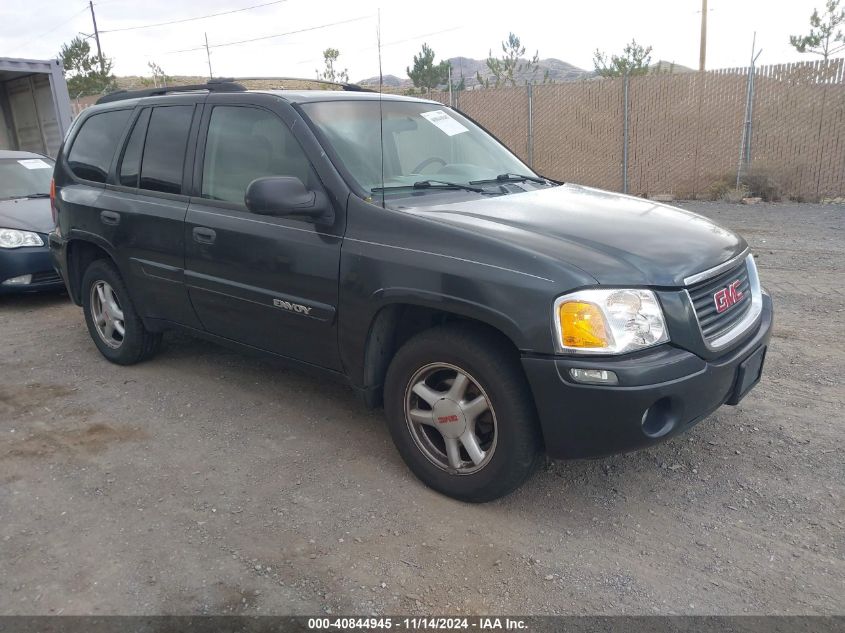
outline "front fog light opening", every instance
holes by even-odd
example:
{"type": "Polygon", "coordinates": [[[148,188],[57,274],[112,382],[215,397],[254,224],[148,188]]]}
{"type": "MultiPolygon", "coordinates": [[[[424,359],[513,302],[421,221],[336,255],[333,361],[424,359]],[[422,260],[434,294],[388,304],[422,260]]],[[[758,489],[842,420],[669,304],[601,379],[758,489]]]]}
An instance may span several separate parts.
{"type": "Polygon", "coordinates": [[[14,286],[27,285],[31,284],[32,278],[32,274],[28,274],[7,279],[3,281],[2,285],[7,286],[14,286]]]}
{"type": "Polygon", "coordinates": [[[672,431],[678,423],[678,419],[673,410],[671,398],[664,397],[658,400],[645,410],[643,414],[641,423],[643,432],[648,438],[656,439],[664,436],[672,431]]]}
{"type": "Polygon", "coordinates": [[[573,380],[580,383],[590,384],[618,385],[618,378],[615,372],[609,370],[578,368],[572,368],[568,371],[573,380]]]}

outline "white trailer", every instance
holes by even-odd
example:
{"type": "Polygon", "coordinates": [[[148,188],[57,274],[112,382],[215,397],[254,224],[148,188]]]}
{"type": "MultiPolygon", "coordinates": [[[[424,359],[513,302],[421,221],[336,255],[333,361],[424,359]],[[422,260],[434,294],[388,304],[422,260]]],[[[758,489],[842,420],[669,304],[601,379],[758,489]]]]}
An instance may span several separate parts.
{"type": "Polygon", "coordinates": [[[55,157],[72,119],[71,105],[61,63],[59,59],[47,60],[31,60],[0,57],[0,149],[31,151],[55,157]]]}

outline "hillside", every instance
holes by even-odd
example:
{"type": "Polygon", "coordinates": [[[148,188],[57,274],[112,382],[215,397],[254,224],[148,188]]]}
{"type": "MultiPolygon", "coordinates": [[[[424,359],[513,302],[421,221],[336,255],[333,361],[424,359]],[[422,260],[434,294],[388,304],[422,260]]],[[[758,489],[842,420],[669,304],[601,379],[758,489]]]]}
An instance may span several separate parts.
{"type": "MultiPolygon", "coordinates": [[[[539,69],[534,76],[535,81],[540,82],[547,71],[549,80],[556,82],[562,82],[588,78],[594,75],[593,71],[586,71],[564,61],[553,58],[539,60],[539,69]]],[[[479,60],[463,57],[455,57],[448,60],[452,67],[453,81],[458,82],[462,76],[468,89],[478,86],[477,73],[483,78],[488,80],[491,76],[485,60],[479,60]]],[[[409,88],[413,86],[410,78],[387,75],[383,79],[384,85],[394,88],[409,88]]],[[[378,75],[358,81],[363,85],[378,85],[378,75]]],[[[523,83],[530,78],[527,73],[517,74],[517,83],[523,83]]]]}
{"type": "MultiPolygon", "coordinates": [[[[596,74],[555,58],[548,58],[539,61],[539,69],[534,76],[535,82],[541,82],[547,70],[549,80],[556,83],[595,78],[596,74]]],[[[491,74],[486,65],[486,61],[463,57],[455,57],[448,60],[452,64],[454,82],[459,82],[462,75],[467,89],[478,88],[477,73],[481,74],[482,78],[490,78],[491,74]]],[[[325,89],[330,87],[305,78],[299,79],[262,79],[238,80],[249,89],[325,89]]],[[[414,88],[410,78],[388,74],[383,77],[384,92],[401,93],[414,88]]],[[[118,87],[122,89],[133,89],[153,87],[150,77],[130,76],[116,77],[118,87]]],[[[651,72],[672,73],[695,72],[691,68],[661,60],[651,66],[651,72]]],[[[194,76],[176,76],[168,78],[168,85],[202,84],[206,81],[206,77],[194,76]]],[[[356,82],[371,87],[378,87],[378,76],[373,76],[356,82]]],[[[527,73],[517,75],[518,83],[523,84],[529,77],[527,73]]]]}
{"type": "MultiPolygon", "coordinates": [[[[331,86],[307,78],[295,79],[237,79],[237,81],[248,89],[258,90],[265,89],[291,89],[295,90],[312,89],[331,89],[331,86]]],[[[118,88],[128,90],[154,87],[150,77],[132,76],[116,77],[118,88]]],[[[167,85],[192,85],[205,83],[208,79],[203,76],[172,76],[167,79],[167,85]]]]}

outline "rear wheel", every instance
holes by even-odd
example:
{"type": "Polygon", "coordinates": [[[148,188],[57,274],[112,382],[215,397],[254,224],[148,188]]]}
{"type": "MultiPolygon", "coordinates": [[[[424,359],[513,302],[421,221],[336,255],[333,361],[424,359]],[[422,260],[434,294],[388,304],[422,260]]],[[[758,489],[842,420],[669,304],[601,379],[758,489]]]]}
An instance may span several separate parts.
{"type": "Polygon", "coordinates": [[[515,356],[496,335],[468,327],[447,326],[432,329],[417,335],[402,347],[391,362],[385,385],[385,407],[392,437],[401,455],[411,469],[424,483],[445,494],[466,501],[480,502],[495,499],[512,491],[529,476],[537,464],[541,445],[533,402],[527,383],[515,356]]]}
{"type": "Polygon", "coordinates": [[[161,334],[147,331],[135,310],[120,274],[111,262],[100,259],[91,263],[83,276],[82,285],[83,308],[89,333],[102,355],[112,362],[123,365],[133,364],[152,356],[160,346],[161,334]]]}

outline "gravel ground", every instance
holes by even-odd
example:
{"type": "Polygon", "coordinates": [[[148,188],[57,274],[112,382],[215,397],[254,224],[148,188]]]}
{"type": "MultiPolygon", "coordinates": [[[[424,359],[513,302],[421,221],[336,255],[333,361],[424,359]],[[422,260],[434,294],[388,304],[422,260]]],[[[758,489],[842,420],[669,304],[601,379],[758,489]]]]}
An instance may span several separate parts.
{"type": "Polygon", "coordinates": [[[485,505],[465,505],[427,490],[408,472],[391,443],[380,412],[367,411],[348,389],[180,335],[168,335],[164,351],[153,361],[127,369],[111,365],[99,356],[84,327],[81,312],[63,296],[0,298],[0,614],[318,613],[729,614],[845,614],[845,489],[842,326],[845,315],[845,208],[840,205],[737,205],[698,203],[684,205],[744,234],[757,254],[763,282],[775,298],[776,324],[763,381],[738,407],[724,407],[687,434],[649,450],[601,460],[551,463],[511,497],[485,505]]]}

